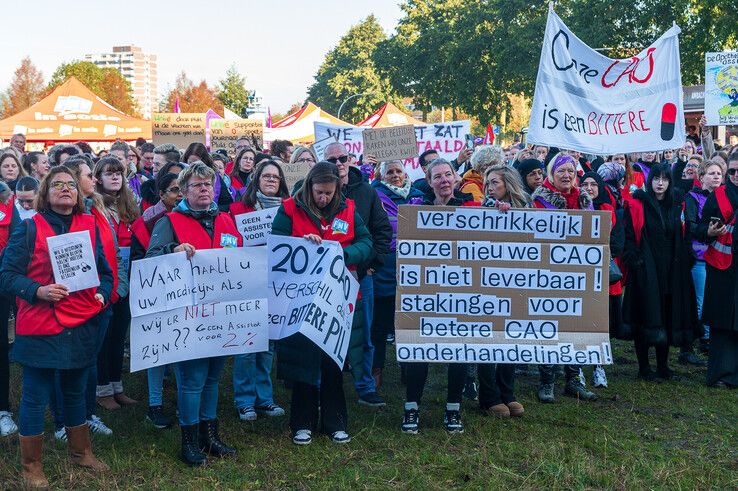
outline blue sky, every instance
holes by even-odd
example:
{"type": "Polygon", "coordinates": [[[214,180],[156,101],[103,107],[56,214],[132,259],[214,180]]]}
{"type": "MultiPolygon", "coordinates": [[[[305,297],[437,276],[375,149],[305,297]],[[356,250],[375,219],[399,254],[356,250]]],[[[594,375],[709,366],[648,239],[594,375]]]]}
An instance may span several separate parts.
{"type": "Polygon", "coordinates": [[[159,92],[163,94],[181,70],[197,82],[203,78],[215,85],[233,62],[247,79],[247,86],[261,91],[273,112],[284,112],[292,103],[303,100],[323,57],[351,26],[373,12],[388,34],[392,33],[402,13],[397,0],[358,1],[354,0],[279,1],[184,0],[178,1],[134,0],[115,2],[105,0],[89,1],[32,0],[4,5],[0,33],[0,90],[5,90],[22,58],[28,54],[47,80],[60,63],[84,58],[85,53],[107,52],[115,45],[134,44],[159,57],[159,92]]]}

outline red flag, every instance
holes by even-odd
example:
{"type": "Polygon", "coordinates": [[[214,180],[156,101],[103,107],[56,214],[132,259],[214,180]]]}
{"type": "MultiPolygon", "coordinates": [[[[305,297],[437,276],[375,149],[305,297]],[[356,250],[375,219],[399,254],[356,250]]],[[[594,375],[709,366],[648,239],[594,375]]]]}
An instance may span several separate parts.
{"type": "Polygon", "coordinates": [[[495,136],[492,129],[491,123],[488,122],[485,139],[487,144],[493,144],[495,139],[495,136]]]}

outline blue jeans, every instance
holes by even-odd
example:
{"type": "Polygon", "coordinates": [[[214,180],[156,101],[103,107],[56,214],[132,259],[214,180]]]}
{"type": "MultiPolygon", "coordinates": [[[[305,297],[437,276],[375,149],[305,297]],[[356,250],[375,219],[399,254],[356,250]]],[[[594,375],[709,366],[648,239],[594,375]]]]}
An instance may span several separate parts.
{"type": "Polygon", "coordinates": [[[162,365],[147,369],[148,393],[149,406],[161,406],[163,403],[163,385],[167,367],[175,367],[174,373],[177,380],[177,385],[179,385],[178,377],[179,373],[176,369],[176,365],[162,365]]]}
{"type": "Polygon", "coordinates": [[[227,357],[212,357],[185,361],[177,363],[178,377],[178,400],[179,420],[180,426],[187,426],[199,423],[201,421],[208,421],[217,419],[218,387],[219,379],[227,357]]]}
{"type": "Polygon", "coordinates": [[[55,372],[59,373],[59,385],[61,392],[63,411],[63,425],[67,427],[74,427],[83,424],[86,420],[85,390],[89,368],[62,370],[23,366],[23,384],[19,420],[20,434],[24,436],[35,436],[43,433],[46,407],[55,389],[55,372]]]}
{"type": "Polygon", "coordinates": [[[256,407],[266,407],[273,404],[273,393],[271,373],[274,351],[274,343],[270,341],[268,351],[234,356],[233,371],[233,381],[234,401],[237,408],[256,407]]]}
{"type": "Polygon", "coordinates": [[[360,282],[361,299],[365,320],[363,354],[363,376],[358,380],[354,379],[354,382],[357,393],[360,397],[376,391],[376,385],[375,380],[372,375],[372,370],[374,354],[374,347],[371,341],[371,327],[373,319],[374,297],[374,290],[373,277],[367,274],[360,282]]]}
{"type": "MultiPolygon", "coordinates": [[[[697,308],[698,319],[701,319],[703,301],[706,278],[706,262],[697,260],[691,270],[691,272],[695,289],[697,308]]],[[[709,339],[709,326],[704,326],[704,339],[709,339]]]]}

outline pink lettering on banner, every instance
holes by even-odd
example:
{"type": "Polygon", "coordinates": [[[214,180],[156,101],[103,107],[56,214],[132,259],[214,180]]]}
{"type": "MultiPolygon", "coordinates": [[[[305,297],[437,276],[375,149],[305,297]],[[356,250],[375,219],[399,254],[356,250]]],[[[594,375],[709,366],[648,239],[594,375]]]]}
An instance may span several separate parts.
{"type": "Polygon", "coordinates": [[[645,60],[637,57],[631,58],[628,65],[617,77],[614,81],[608,81],[608,75],[612,69],[618,66],[621,62],[621,60],[615,60],[605,71],[601,78],[601,83],[604,88],[611,88],[618,84],[623,77],[627,75],[628,83],[637,83],[642,84],[647,82],[653,74],[654,68],[654,59],[653,54],[657,48],[651,47],[647,49],[646,57],[648,58],[649,68],[648,72],[644,77],[640,78],[637,75],[637,70],[641,61],[645,60]]]}

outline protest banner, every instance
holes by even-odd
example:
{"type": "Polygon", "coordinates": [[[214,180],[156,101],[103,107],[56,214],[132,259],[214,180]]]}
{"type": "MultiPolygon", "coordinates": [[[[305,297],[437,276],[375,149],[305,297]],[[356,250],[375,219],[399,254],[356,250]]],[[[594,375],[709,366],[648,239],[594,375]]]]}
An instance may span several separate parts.
{"type": "Polygon", "coordinates": [[[319,162],[325,159],[325,149],[329,144],[338,141],[334,135],[329,135],[312,144],[311,147],[315,153],[319,162]]]}
{"type": "Polygon", "coordinates": [[[609,249],[610,213],[597,211],[513,209],[504,214],[492,208],[421,206],[403,206],[399,209],[397,253],[396,349],[398,361],[482,363],[593,364],[613,363],[609,340],[609,249]]]}
{"type": "Polygon", "coordinates": [[[342,368],[344,364],[349,343],[356,300],[359,288],[358,282],[346,268],[343,258],[343,250],[337,241],[324,241],[319,246],[300,237],[270,236],[268,240],[269,262],[268,274],[270,338],[281,339],[299,332],[318,346],[342,368]]]}
{"type": "Polygon", "coordinates": [[[174,144],[177,148],[182,149],[186,148],[192,142],[206,143],[206,113],[152,113],[152,132],[153,144],[157,146],[166,143],[174,144]]]}
{"type": "Polygon", "coordinates": [[[310,169],[308,164],[295,162],[296,163],[279,163],[283,171],[288,190],[291,192],[296,183],[304,179],[310,169]]]}
{"type": "Polygon", "coordinates": [[[80,231],[48,237],[47,242],[55,283],[63,284],[72,292],[99,286],[100,282],[97,269],[89,231],[80,231]]]}
{"type": "Polygon", "coordinates": [[[271,233],[272,224],[277,212],[278,208],[271,208],[237,215],[233,218],[237,227],[243,238],[243,246],[253,246],[266,245],[268,237],[271,233]]]}
{"type": "Polygon", "coordinates": [[[246,137],[250,142],[250,146],[257,148],[262,148],[263,144],[263,122],[260,120],[246,119],[211,119],[209,124],[210,128],[210,143],[211,151],[222,149],[226,150],[231,158],[236,158],[236,143],[238,139],[246,137]]]}
{"type": "Polygon", "coordinates": [[[402,126],[380,128],[368,128],[362,132],[364,153],[375,157],[379,162],[393,160],[402,160],[415,158],[419,155],[414,125],[404,125],[402,126]]]}
{"type": "MultiPolygon", "coordinates": [[[[435,150],[441,158],[449,160],[455,159],[465,144],[465,136],[471,132],[469,120],[455,121],[414,126],[417,145],[417,155],[428,150],[435,150]]],[[[338,141],[344,144],[348,153],[353,153],[358,156],[364,153],[363,132],[369,128],[354,126],[348,126],[319,122],[314,122],[314,128],[316,141],[332,135],[338,141]]],[[[424,177],[417,158],[403,159],[404,167],[410,179],[414,180],[424,177]]]]}
{"type": "Polygon", "coordinates": [[[678,39],[679,27],[674,25],[650,46],[631,58],[622,60],[607,58],[589,47],[572,33],[551,7],[548,16],[531,112],[527,142],[601,155],[671,149],[682,147],[686,138],[684,120],[678,39]]]}
{"type": "Polygon", "coordinates": [[[266,247],[260,247],[198,250],[191,259],[182,252],[132,262],[129,301],[132,314],[131,329],[131,371],[197,358],[265,351],[268,346],[268,316],[266,281],[266,247]]]}
{"type": "Polygon", "coordinates": [[[704,96],[705,100],[705,115],[707,119],[707,124],[712,126],[725,125],[738,125],[738,52],[714,52],[706,53],[705,80],[704,96]]]}

